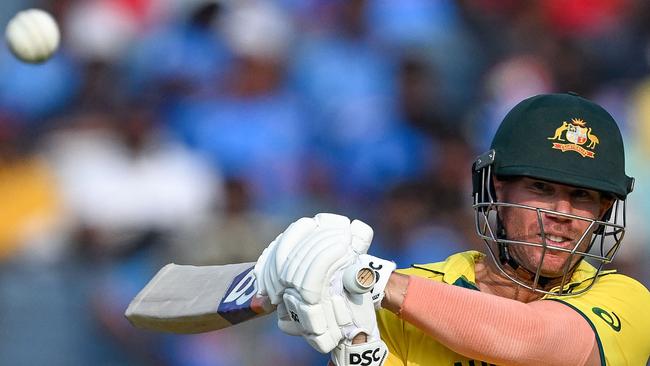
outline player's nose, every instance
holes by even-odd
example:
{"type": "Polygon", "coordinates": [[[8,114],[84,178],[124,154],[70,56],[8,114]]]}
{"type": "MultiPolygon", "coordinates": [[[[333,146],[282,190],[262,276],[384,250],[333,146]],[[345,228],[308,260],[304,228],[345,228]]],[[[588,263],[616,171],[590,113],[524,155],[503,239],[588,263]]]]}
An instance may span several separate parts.
{"type": "Polygon", "coordinates": [[[547,218],[557,222],[565,222],[573,220],[569,215],[573,215],[573,208],[571,203],[569,199],[562,197],[558,197],[551,206],[551,210],[561,214],[551,213],[547,213],[547,218]]]}

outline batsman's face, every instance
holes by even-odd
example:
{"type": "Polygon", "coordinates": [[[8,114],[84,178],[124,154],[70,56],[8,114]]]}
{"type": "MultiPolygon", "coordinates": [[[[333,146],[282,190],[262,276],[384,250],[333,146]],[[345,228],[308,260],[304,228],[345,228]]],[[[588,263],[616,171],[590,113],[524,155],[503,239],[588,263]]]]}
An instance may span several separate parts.
{"type": "MultiPolygon", "coordinates": [[[[536,210],[512,207],[501,207],[499,213],[506,232],[507,239],[542,244],[544,235],[547,245],[572,250],[577,246],[577,251],[586,251],[593,233],[597,228],[596,224],[590,229],[591,220],[601,219],[614,200],[605,198],[597,191],[523,177],[513,180],[495,181],[495,188],[499,201],[529,206],[582,217],[586,219],[579,219],[546,212],[538,214],[536,210]],[[589,231],[582,241],[579,240],[588,229],[589,231]]],[[[569,269],[582,258],[576,255],[571,258],[569,253],[547,248],[543,256],[543,248],[525,245],[509,245],[510,253],[523,267],[534,273],[543,259],[540,275],[552,278],[563,276],[567,261],[571,260],[569,269]]]]}

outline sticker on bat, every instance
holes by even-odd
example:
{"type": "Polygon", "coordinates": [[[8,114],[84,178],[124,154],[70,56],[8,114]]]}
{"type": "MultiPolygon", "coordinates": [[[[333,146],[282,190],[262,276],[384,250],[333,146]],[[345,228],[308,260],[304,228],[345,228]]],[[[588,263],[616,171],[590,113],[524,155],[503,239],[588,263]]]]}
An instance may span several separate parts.
{"type": "Polygon", "coordinates": [[[224,318],[233,324],[236,324],[252,318],[259,314],[252,309],[252,302],[257,290],[257,284],[253,269],[255,267],[250,267],[235,277],[230,285],[218,307],[218,313],[224,318]]]}

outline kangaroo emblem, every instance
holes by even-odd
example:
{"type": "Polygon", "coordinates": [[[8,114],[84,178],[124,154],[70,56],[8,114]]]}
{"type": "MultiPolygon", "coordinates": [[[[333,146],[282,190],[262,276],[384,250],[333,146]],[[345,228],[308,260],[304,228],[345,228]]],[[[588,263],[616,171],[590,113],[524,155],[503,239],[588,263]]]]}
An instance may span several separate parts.
{"type": "Polygon", "coordinates": [[[569,125],[568,124],[566,121],[563,121],[562,126],[558,127],[555,131],[555,133],[553,137],[549,137],[546,139],[552,140],[565,141],[561,136],[563,132],[567,130],[569,125]]]}

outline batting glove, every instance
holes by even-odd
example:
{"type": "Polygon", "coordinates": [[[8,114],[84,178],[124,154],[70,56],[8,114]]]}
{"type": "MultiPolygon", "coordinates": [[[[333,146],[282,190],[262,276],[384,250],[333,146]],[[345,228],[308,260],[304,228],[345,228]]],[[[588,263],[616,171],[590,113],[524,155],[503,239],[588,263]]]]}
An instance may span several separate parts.
{"type": "MultiPolygon", "coordinates": [[[[326,288],[323,279],[329,278],[334,271],[351,263],[358,254],[366,252],[372,238],[372,229],[367,225],[359,221],[350,222],[347,217],[333,214],[319,214],[312,218],[302,218],[293,223],[267,247],[257,261],[254,271],[259,284],[258,295],[268,296],[272,304],[277,305],[278,326],[284,332],[291,335],[303,335],[307,332],[296,320],[298,316],[287,309],[281,298],[288,286],[300,292],[300,299],[314,305],[319,301],[326,288]],[[315,258],[319,259],[316,266],[309,265],[315,258]]],[[[336,345],[342,336],[338,333],[333,339],[330,349],[336,345]]]]}
{"type": "Polygon", "coordinates": [[[356,257],[355,263],[347,267],[337,269],[330,278],[324,281],[328,287],[317,303],[310,303],[303,298],[301,292],[293,288],[287,288],[283,297],[285,307],[291,315],[290,319],[296,323],[290,329],[300,329],[304,338],[318,351],[324,353],[333,350],[332,358],[336,365],[342,365],[341,360],[350,356],[351,351],[356,355],[360,350],[364,352],[369,350],[359,345],[352,345],[352,341],[359,333],[367,334],[368,346],[375,350],[379,348],[385,351],[385,346],[381,340],[377,325],[375,311],[376,307],[374,299],[379,302],[390,273],[396,268],[394,263],[364,254],[356,257]],[[348,282],[345,278],[349,273],[356,273],[357,268],[369,268],[374,267],[375,278],[379,277],[382,282],[376,290],[376,295],[370,292],[356,293],[345,287],[348,282]],[[349,267],[356,270],[348,271],[349,267]]]}
{"type": "Polygon", "coordinates": [[[258,295],[263,296],[268,296],[272,304],[277,305],[282,302],[282,297],[285,287],[279,282],[279,273],[293,247],[299,243],[305,238],[317,231],[318,223],[314,218],[308,218],[304,217],[292,223],[284,232],[280,234],[271,242],[258,259],[254,268],[255,275],[258,282],[258,295]],[[282,249],[278,255],[278,247],[282,247],[282,249]]]}

